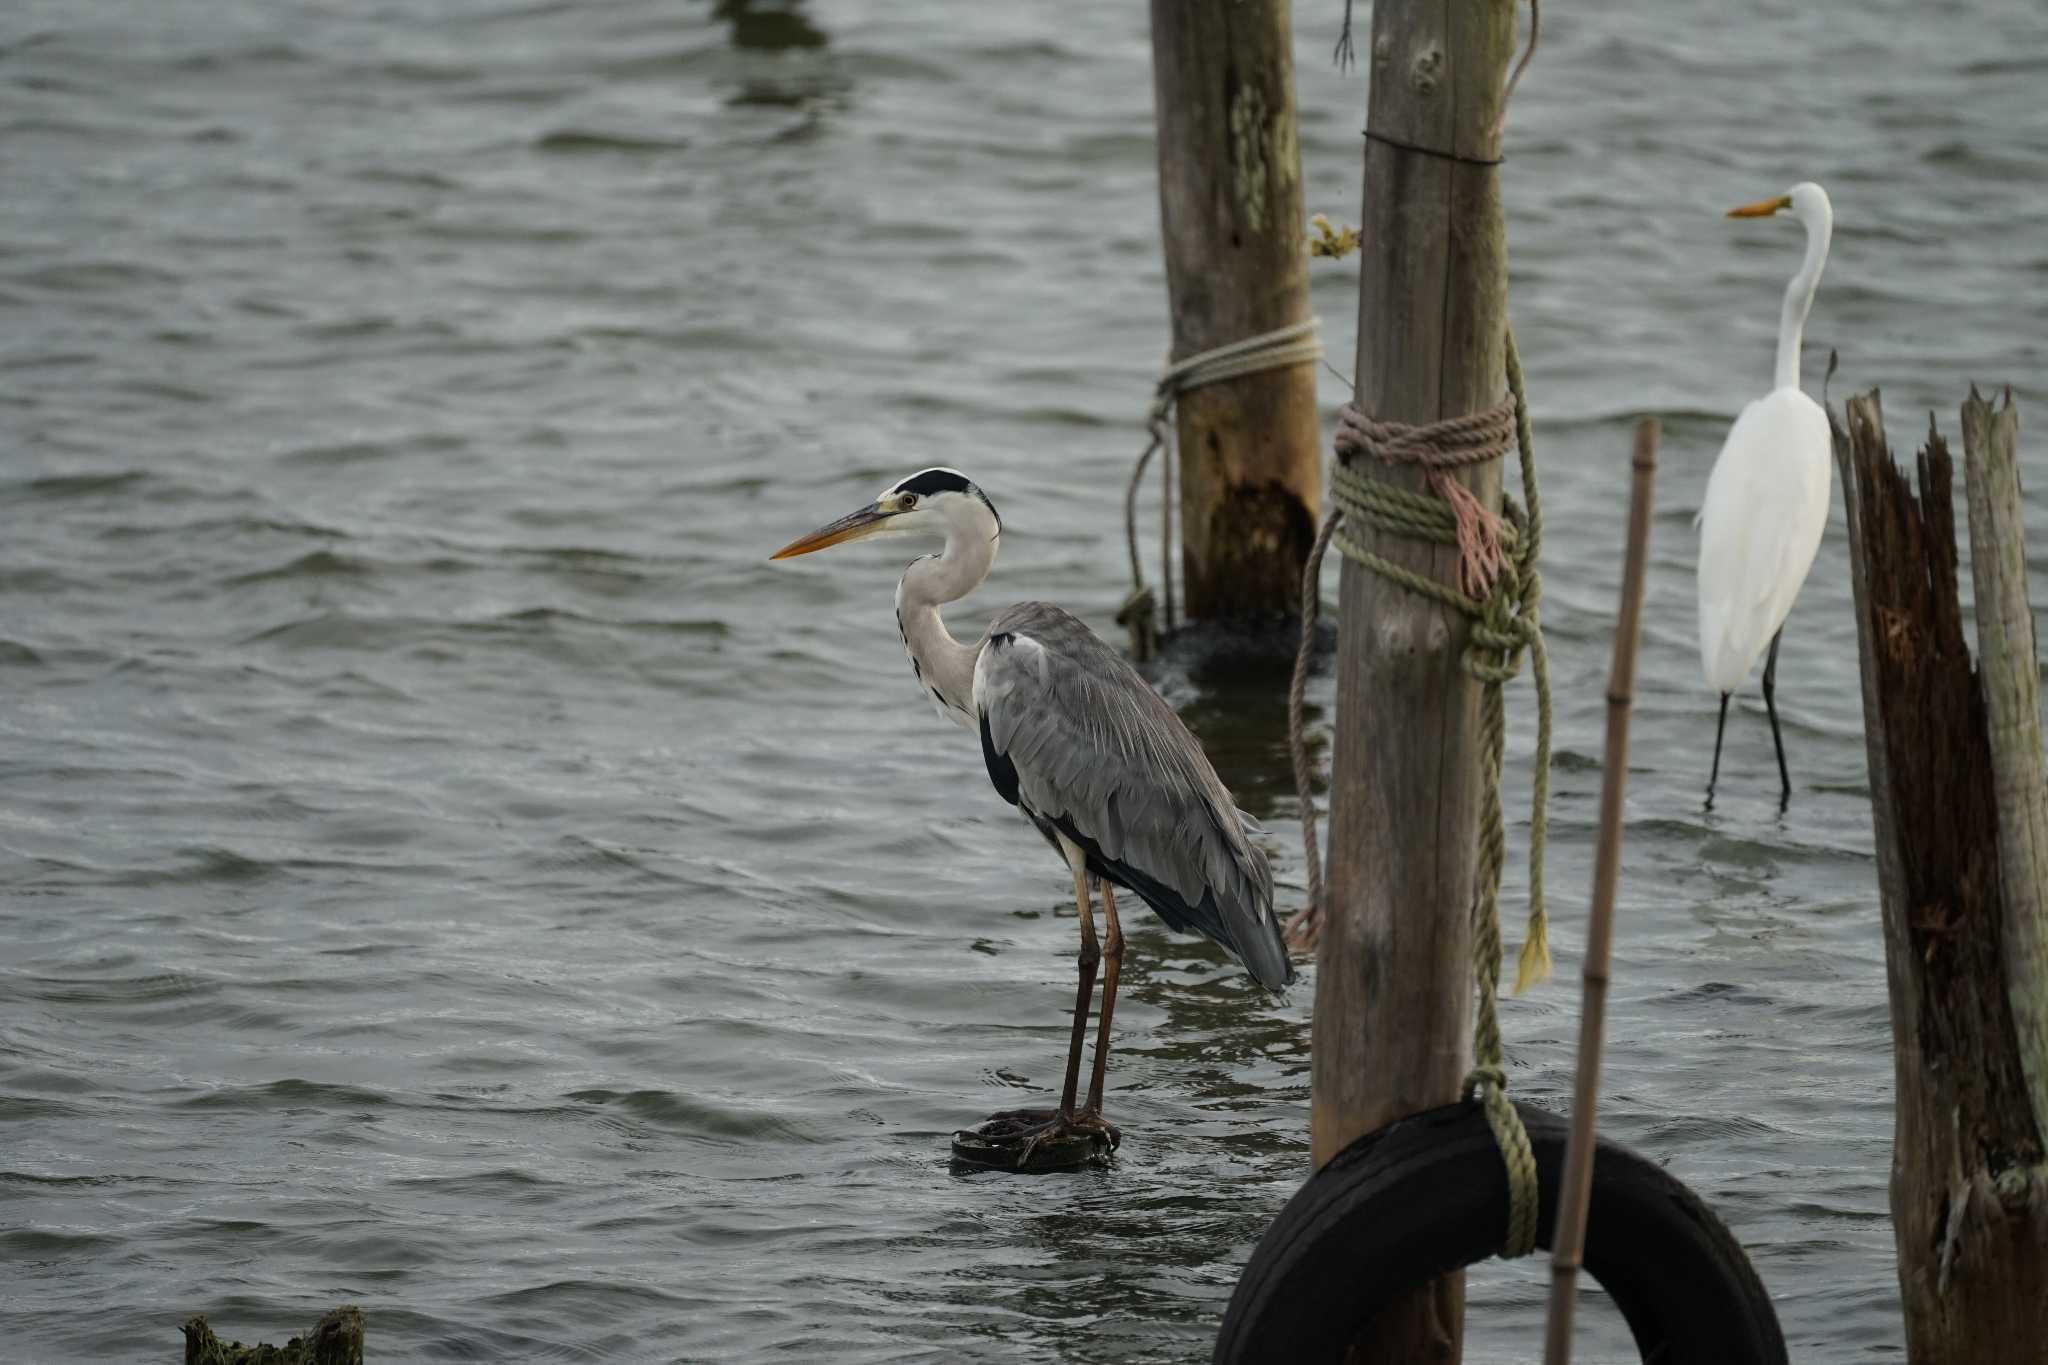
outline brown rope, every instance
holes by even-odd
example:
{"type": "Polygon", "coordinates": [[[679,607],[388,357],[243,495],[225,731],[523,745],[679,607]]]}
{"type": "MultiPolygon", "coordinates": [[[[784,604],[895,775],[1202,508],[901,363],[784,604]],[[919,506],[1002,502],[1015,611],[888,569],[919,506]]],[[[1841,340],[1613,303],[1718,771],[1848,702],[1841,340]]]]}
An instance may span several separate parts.
{"type": "Polygon", "coordinates": [[[1348,403],[1341,408],[1334,446],[1342,457],[1368,456],[1388,465],[1416,465],[1426,470],[1429,489],[1449,505],[1456,522],[1459,559],[1457,580],[1460,591],[1473,600],[1485,599],[1507,563],[1500,520],[1452,475],[1455,470],[1502,458],[1516,437],[1515,410],[1511,395],[1488,409],[1419,426],[1377,420],[1348,403]]]}
{"type": "Polygon", "coordinates": [[[1491,128],[1491,134],[1497,137],[1502,133],[1509,104],[1524,73],[1535,56],[1540,39],[1540,0],[1529,0],[1531,12],[1531,25],[1528,44],[1521,58],[1514,68],[1502,96],[1501,107],[1491,128]]]}
{"type": "Polygon", "coordinates": [[[1169,635],[1176,629],[1173,572],[1174,549],[1173,538],[1179,509],[1176,505],[1174,485],[1174,452],[1167,449],[1165,442],[1168,428],[1162,415],[1155,428],[1155,436],[1167,452],[1161,461],[1161,595],[1163,632],[1169,635]]]}
{"type": "Polygon", "coordinates": [[[1317,840],[1317,816],[1311,789],[1311,777],[1304,725],[1305,695],[1311,667],[1320,603],[1320,570],[1332,538],[1342,519],[1342,513],[1334,511],[1327,517],[1311,549],[1302,575],[1300,639],[1288,694],[1288,724],[1299,820],[1302,825],[1309,896],[1306,905],[1289,919],[1284,932],[1288,942],[1299,949],[1311,945],[1325,899],[1323,864],[1317,840]]]}

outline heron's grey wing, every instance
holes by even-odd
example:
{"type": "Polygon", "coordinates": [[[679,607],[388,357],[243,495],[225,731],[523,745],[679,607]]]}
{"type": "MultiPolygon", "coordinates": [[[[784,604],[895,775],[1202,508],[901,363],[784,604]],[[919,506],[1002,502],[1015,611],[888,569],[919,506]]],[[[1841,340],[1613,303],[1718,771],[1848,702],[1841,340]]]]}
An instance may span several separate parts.
{"type": "Polygon", "coordinates": [[[1277,990],[1294,976],[1272,909],[1272,880],[1264,855],[1248,839],[1240,814],[1200,746],[1170,706],[1119,654],[1068,612],[1044,603],[1022,603],[997,616],[977,661],[974,690],[985,759],[997,790],[1044,826],[1059,830],[1088,852],[1091,870],[1136,892],[1173,928],[1205,934],[1232,952],[1261,984],[1277,990]]]}

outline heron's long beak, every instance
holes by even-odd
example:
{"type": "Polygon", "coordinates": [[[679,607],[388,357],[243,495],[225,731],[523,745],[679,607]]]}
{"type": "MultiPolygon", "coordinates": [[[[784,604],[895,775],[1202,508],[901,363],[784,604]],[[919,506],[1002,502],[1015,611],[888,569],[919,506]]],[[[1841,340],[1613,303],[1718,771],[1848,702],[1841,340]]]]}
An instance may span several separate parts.
{"type": "Polygon", "coordinates": [[[1745,218],[1771,216],[1784,209],[1790,208],[1793,201],[1789,195],[1783,195],[1730,209],[1726,216],[1733,218],[1745,218]]]}
{"type": "Polygon", "coordinates": [[[806,554],[874,534],[888,521],[889,515],[872,504],[821,527],[817,530],[790,543],[770,556],[772,561],[806,554]]]}

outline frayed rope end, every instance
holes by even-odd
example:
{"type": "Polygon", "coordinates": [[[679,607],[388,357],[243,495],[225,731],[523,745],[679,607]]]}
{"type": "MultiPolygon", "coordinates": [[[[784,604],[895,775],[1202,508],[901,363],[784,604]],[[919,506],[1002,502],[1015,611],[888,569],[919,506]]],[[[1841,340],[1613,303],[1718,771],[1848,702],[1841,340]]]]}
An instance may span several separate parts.
{"type": "Polygon", "coordinates": [[[1499,519],[1482,504],[1475,495],[1446,470],[1436,469],[1429,474],[1429,485],[1450,507],[1455,523],[1459,557],[1457,576],[1460,591],[1473,601],[1483,601],[1490,595],[1496,582],[1508,564],[1499,519]]]}
{"type": "Polygon", "coordinates": [[[1519,997],[1529,986],[1547,981],[1552,971],[1552,961],[1547,940],[1547,916],[1539,910],[1530,916],[1527,935],[1519,955],[1516,981],[1513,993],[1519,997]]]}

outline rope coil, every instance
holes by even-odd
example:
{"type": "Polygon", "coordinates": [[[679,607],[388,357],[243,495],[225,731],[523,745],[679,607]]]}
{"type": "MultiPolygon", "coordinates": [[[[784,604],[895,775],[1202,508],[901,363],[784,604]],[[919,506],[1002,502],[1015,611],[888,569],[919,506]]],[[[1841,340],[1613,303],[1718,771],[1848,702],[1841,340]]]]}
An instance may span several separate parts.
{"type": "MultiPolygon", "coordinates": [[[[1134,653],[1141,662],[1151,656],[1156,637],[1152,616],[1154,602],[1143,576],[1137,542],[1137,493],[1145,471],[1153,455],[1172,444],[1172,416],[1178,398],[1189,391],[1223,381],[1319,360],[1325,352],[1319,336],[1320,318],[1314,317],[1196,354],[1166,365],[1156,383],[1146,422],[1149,440],[1135,463],[1125,498],[1127,543],[1133,587],[1115,618],[1132,632],[1134,653]]],[[[1173,630],[1172,530],[1175,512],[1172,490],[1173,462],[1170,456],[1162,462],[1161,602],[1164,629],[1173,630]]]]}
{"type": "Polygon", "coordinates": [[[1319,598],[1320,563],[1329,544],[1370,571],[1471,618],[1471,629],[1460,665],[1484,687],[1481,713],[1482,799],[1477,888],[1472,908],[1473,970],[1479,996],[1474,1021],[1474,1066],[1461,1085],[1468,1094],[1476,1088],[1509,1171],[1510,1214],[1503,1256],[1524,1256],[1535,1246],[1538,1190],[1533,1151],[1507,1093],[1498,1007],[1502,951],[1498,901],[1506,844],[1500,785],[1505,753],[1504,684],[1518,674],[1525,651],[1530,659],[1539,703],[1530,841],[1530,908],[1515,989],[1517,993],[1550,973],[1543,881],[1552,714],[1547,657],[1539,621],[1541,510],[1521,366],[1511,332],[1504,345],[1510,396],[1485,411],[1418,426],[1376,421],[1348,405],[1342,410],[1331,489],[1334,508],[1316,540],[1303,576],[1302,641],[1289,694],[1290,733],[1310,887],[1310,905],[1289,927],[1297,940],[1310,933],[1326,902],[1301,718],[1319,598]],[[1450,586],[1369,551],[1352,533],[1359,527],[1459,549],[1458,583],[1450,586]],[[1497,518],[1451,477],[1451,471],[1505,455],[1510,435],[1520,452],[1523,501],[1505,495],[1497,518]],[[1372,477],[1359,457],[1426,468],[1431,493],[1412,492],[1372,477]]]}

